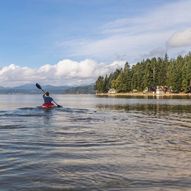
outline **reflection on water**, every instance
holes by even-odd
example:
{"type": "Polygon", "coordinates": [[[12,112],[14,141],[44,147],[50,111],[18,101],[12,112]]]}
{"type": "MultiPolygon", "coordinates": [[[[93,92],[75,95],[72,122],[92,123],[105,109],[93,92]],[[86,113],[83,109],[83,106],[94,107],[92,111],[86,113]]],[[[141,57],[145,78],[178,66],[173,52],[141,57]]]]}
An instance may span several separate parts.
{"type": "Polygon", "coordinates": [[[159,191],[163,190],[168,191],[175,190],[187,191],[191,189],[191,107],[190,99],[162,99],[158,99],[97,98],[93,96],[83,96],[57,97],[58,101],[66,107],[49,110],[44,110],[30,105],[39,105],[37,99],[29,96],[28,100],[29,106],[25,103],[19,103],[19,107],[15,107],[15,103],[8,103],[8,98],[4,100],[4,104],[9,108],[3,107],[0,111],[0,189],[4,191],[12,190],[142,190],[159,191]]]}
{"type": "Polygon", "coordinates": [[[137,111],[152,112],[158,113],[159,111],[160,113],[162,112],[166,113],[171,112],[176,112],[180,113],[185,112],[190,112],[191,110],[191,105],[169,105],[163,104],[165,105],[155,104],[144,104],[126,105],[109,105],[99,104],[95,106],[101,110],[114,110],[125,111],[127,112],[133,110],[137,111]]]}

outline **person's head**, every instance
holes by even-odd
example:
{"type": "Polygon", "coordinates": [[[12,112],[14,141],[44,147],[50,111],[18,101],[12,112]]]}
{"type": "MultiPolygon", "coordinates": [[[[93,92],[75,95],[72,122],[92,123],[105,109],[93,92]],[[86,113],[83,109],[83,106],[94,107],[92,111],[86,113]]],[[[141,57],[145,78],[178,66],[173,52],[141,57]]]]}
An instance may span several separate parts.
{"type": "Polygon", "coordinates": [[[49,96],[49,92],[46,92],[45,95],[48,96],[49,96]]]}

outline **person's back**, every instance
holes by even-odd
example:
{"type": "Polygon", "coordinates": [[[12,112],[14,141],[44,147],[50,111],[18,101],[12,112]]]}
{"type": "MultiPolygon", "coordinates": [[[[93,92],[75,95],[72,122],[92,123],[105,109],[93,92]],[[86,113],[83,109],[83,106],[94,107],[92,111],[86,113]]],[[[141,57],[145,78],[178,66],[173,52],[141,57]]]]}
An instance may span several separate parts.
{"type": "Polygon", "coordinates": [[[53,98],[49,96],[49,92],[47,92],[43,95],[44,103],[45,104],[47,104],[52,103],[53,99],[53,98]]]}

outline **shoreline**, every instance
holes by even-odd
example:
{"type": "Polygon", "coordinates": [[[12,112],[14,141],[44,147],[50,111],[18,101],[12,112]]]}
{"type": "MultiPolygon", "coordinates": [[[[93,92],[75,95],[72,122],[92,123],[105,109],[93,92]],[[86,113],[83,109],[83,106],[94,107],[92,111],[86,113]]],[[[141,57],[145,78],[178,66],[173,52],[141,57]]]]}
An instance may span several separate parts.
{"type": "Polygon", "coordinates": [[[185,96],[190,97],[191,95],[191,93],[164,93],[158,94],[150,92],[151,93],[145,93],[139,92],[135,93],[130,92],[126,93],[96,93],[96,96],[101,96],[116,97],[124,96],[137,97],[135,96],[140,97],[138,96],[143,97],[150,97],[148,96],[157,97],[172,97],[174,96],[187,97],[185,96]]]}

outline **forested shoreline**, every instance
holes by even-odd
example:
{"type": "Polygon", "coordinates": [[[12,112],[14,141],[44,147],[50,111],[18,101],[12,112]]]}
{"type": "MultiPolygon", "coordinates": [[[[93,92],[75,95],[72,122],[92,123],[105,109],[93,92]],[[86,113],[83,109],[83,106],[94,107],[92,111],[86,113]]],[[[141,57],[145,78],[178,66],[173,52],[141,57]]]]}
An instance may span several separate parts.
{"type": "Polygon", "coordinates": [[[154,57],[150,59],[143,60],[132,66],[131,67],[127,61],[124,67],[125,68],[117,69],[112,73],[108,74],[105,76],[99,76],[96,82],[96,93],[106,93],[112,88],[116,90],[116,92],[121,93],[137,91],[140,92],[144,91],[146,88],[149,91],[156,91],[156,87],[159,86],[165,87],[167,91],[177,93],[182,92],[189,93],[191,89],[191,51],[187,55],[183,56],[179,56],[174,59],[169,59],[167,53],[164,58],[158,57],[159,58],[154,57]]]}

